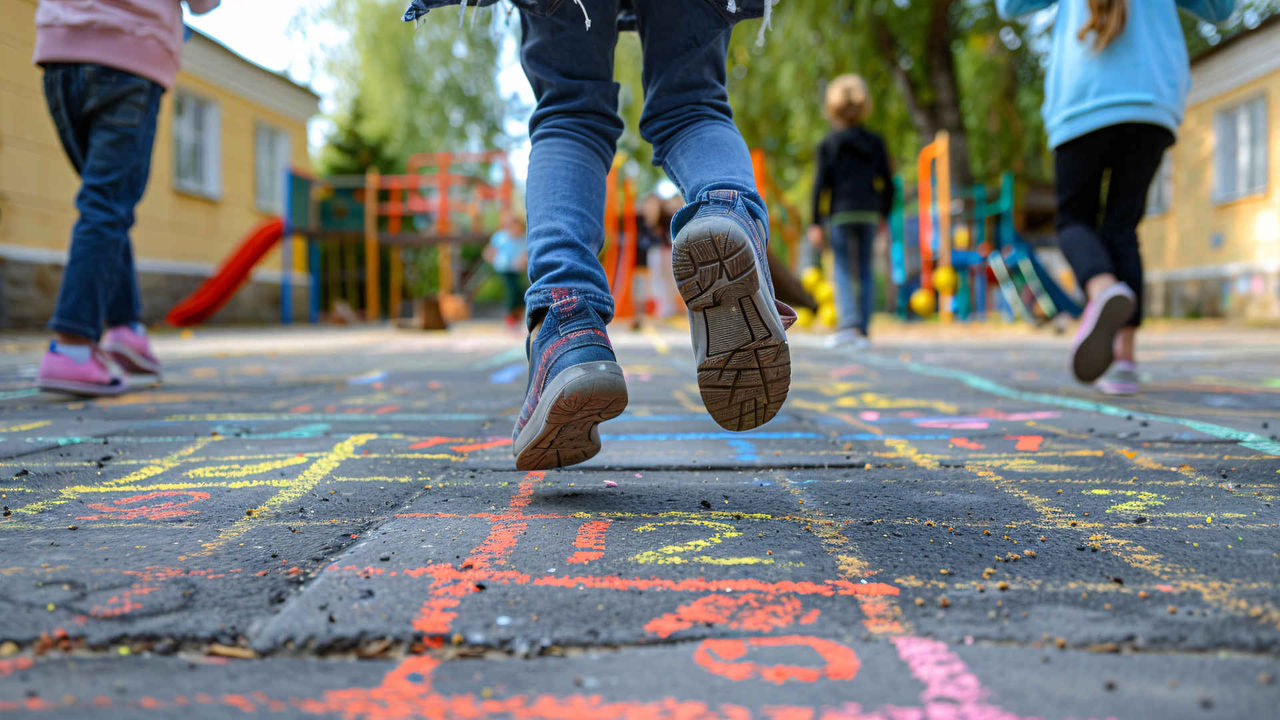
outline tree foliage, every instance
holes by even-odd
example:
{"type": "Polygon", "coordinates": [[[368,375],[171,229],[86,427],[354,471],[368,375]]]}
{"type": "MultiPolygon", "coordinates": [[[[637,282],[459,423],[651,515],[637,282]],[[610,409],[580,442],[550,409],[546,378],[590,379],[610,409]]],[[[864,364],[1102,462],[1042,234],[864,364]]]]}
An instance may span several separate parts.
{"type": "Polygon", "coordinates": [[[488,25],[501,19],[488,12],[473,16],[471,26],[459,28],[455,13],[437,13],[417,26],[399,21],[407,2],[403,0],[331,0],[310,11],[304,26],[337,28],[344,39],[324,45],[319,61],[323,70],[336,81],[335,111],[331,117],[336,129],[321,155],[321,171],[353,171],[368,162],[385,171],[403,171],[406,159],[414,153],[471,150],[510,146],[512,139],[503,129],[512,101],[499,95],[495,82],[502,36],[488,25]]]}
{"type": "MultiPolygon", "coordinates": [[[[728,58],[730,93],[737,121],[750,145],[765,149],[776,180],[794,202],[808,194],[813,150],[829,127],[820,110],[826,83],[839,73],[856,72],[867,80],[875,105],[868,126],[884,135],[900,170],[912,181],[917,150],[941,128],[951,132],[956,182],[991,181],[1007,170],[1032,179],[1050,180],[1051,170],[1040,108],[1050,22],[1007,22],[997,16],[994,0],[787,0],[779,4],[763,46],[756,43],[759,21],[743,22],[735,32],[728,58]]],[[[504,34],[519,35],[504,11],[470,11],[467,28],[458,28],[456,10],[434,13],[416,28],[398,21],[405,0],[329,0],[310,15],[311,22],[343,29],[347,39],[324,48],[323,69],[337,81],[335,127],[321,156],[322,170],[352,172],[369,165],[395,172],[413,152],[511,146],[523,141],[512,118],[528,110],[499,95],[494,81],[504,34]]],[[[644,191],[661,176],[649,163],[651,152],[636,130],[643,103],[639,39],[631,33],[619,40],[614,71],[621,88],[620,111],[627,128],[618,146],[630,159],[627,169],[644,191]]],[[[1239,10],[1225,26],[1216,28],[1182,15],[1192,56],[1280,11],[1280,0],[1241,0],[1239,10]]]]}

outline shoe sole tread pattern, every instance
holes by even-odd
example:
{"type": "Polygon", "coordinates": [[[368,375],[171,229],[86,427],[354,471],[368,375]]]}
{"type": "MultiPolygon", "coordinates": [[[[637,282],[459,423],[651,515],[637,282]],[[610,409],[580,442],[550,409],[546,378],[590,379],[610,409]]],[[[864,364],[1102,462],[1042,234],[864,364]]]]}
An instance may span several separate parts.
{"type": "Polygon", "coordinates": [[[705,358],[698,357],[697,377],[703,404],[719,426],[732,431],[746,431],[767,423],[778,413],[788,394],[790,379],[790,354],[779,320],[777,330],[772,329],[764,314],[774,309],[760,306],[768,300],[760,290],[761,274],[748,241],[734,233],[695,229],[678,237],[673,252],[673,271],[681,294],[691,314],[697,351],[699,332],[705,340],[705,358]]]}
{"type": "Polygon", "coordinates": [[[517,470],[525,471],[553,469],[582,463],[596,455],[601,449],[598,425],[621,414],[627,406],[628,398],[622,370],[616,363],[599,361],[573,366],[564,370],[552,380],[527,424],[518,435],[514,447],[517,470]]]}
{"type": "Polygon", "coordinates": [[[1108,298],[1099,310],[1097,319],[1091,331],[1074,349],[1072,361],[1072,371],[1079,382],[1089,383],[1098,379],[1107,371],[1114,359],[1114,338],[1132,316],[1134,305],[1133,299],[1125,295],[1117,294],[1108,298]]]}

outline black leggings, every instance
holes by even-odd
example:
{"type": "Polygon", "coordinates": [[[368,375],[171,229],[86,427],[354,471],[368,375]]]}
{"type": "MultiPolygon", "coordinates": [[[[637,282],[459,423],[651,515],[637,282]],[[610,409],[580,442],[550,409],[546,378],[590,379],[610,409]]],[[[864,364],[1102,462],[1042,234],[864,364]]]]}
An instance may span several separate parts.
{"type": "Polygon", "coordinates": [[[1096,275],[1110,272],[1137,294],[1136,309],[1127,326],[1136,327],[1141,323],[1143,303],[1143,271],[1136,229],[1144,214],[1148,190],[1166,149],[1174,143],[1174,135],[1164,127],[1148,124],[1129,123],[1105,127],[1061,145],[1054,152],[1058,205],[1056,227],[1060,247],[1072,269],[1081,288],[1096,275]],[[1104,176],[1109,172],[1105,205],[1101,197],[1104,176]]]}

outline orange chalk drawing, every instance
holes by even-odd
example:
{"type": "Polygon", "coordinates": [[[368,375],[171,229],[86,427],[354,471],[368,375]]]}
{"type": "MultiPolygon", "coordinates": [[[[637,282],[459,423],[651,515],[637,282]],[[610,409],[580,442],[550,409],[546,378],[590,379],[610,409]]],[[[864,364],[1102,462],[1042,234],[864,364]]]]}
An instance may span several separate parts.
{"type": "Polygon", "coordinates": [[[452,446],[451,449],[457,452],[466,453],[512,445],[513,443],[512,437],[494,439],[487,442],[452,446]]]}
{"type": "Polygon", "coordinates": [[[211,497],[208,492],[180,490],[176,491],[159,491],[121,498],[108,505],[103,503],[88,503],[87,507],[102,514],[76,517],[80,520],[97,520],[105,518],[116,519],[144,519],[157,520],[195,514],[197,510],[181,509],[211,497]],[[168,501],[155,504],[137,504],[161,498],[185,496],[189,499],[180,502],[168,501]]]}
{"type": "Polygon", "coordinates": [[[710,639],[702,641],[694,655],[694,660],[709,672],[737,681],[756,678],[780,685],[790,681],[815,682],[823,678],[837,681],[854,679],[860,667],[860,661],[852,649],[830,640],[809,636],[787,636],[740,639],[710,639]],[[752,649],[794,647],[809,647],[824,661],[820,667],[781,664],[765,665],[744,659],[752,649]]]}
{"type": "Polygon", "coordinates": [[[438,436],[430,438],[411,444],[408,449],[412,450],[428,448],[451,442],[460,442],[465,438],[451,437],[442,437],[438,436]]]}
{"type": "Polygon", "coordinates": [[[816,621],[820,611],[814,609],[806,613],[799,598],[795,596],[781,596],[751,593],[736,596],[724,595],[708,595],[678,608],[675,612],[662,615],[645,625],[645,630],[662,638],[667,638],[679,631],[700,625],[720,625],[743,631],[764,633],[797,624],[808,625],[816,621]]]}
{"type": "Polygon", "coordinates": [[[602,557],[605,546],[605,535],[611,523],[610,521],[589,521],[583,523],[579,528],[574,544],[578,550],[568,557],[567,562],[571,564],[584,564],[602,557]]]}
{"type": "Polygon", "coordinates": [[[984,445],[975,441],[973,441],[963,437],[952,437],[950,440],[951,444],[961,448],[973,450],[979,450],[986,449],[984,445]]]}
{"type": "Polygon", "coordinates": [[[1043,441],[1043,436],[1039,435],[1005,435],[1003,439],[1016,441],[1015,450],[1033,452],[1038,451],[1043,441]]]}

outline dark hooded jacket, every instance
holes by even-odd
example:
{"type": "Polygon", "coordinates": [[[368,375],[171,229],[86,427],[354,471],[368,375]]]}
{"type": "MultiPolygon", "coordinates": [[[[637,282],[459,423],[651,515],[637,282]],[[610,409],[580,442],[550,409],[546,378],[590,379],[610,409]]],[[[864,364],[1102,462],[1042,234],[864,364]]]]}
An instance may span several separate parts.
{"type": "Polygon", "coordinates": [[[820,224],[826,219],[820,205],[823,192],[829,190],[831,194],[830,213],[834,220],[839,220],[836,216],[847,214],[876,214],[886,219],[891,211],[894,195],[894,186],[885,141],[877,134],[860,126],[830,132],[816,149],[816,174],[812,196],[812,219],[814,224],[820,224]]]}
{"type": "MultiPolygon", "coordinates": [[[[708,2],[715,7],[731,22],[764,16],[764,0],[688,0],[692,2],[708,2]]],[[[412,0],[403,17],[406,22],[415,21],[424,16],[431,10],[450,5],[461,5],[463,0],[412,0]]],[[[517,8],[541,16],[549,16],[567,2],[572,4],[573,0],[510,0],[511,4],[517,8]]],[[[617,21],[620,30],[635,30],[635,15],[632,7],[634,0],[621,0],[617,21]]],[[[467,0],[467,5],[484,7],[495,4],[499,0],[467,0]]]]}

